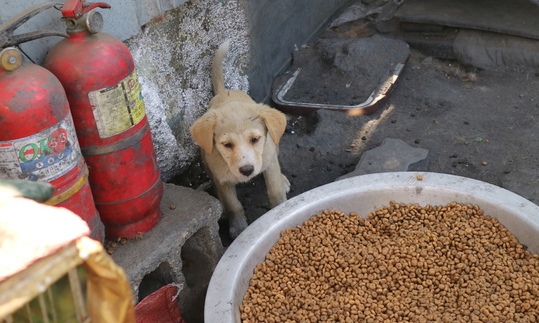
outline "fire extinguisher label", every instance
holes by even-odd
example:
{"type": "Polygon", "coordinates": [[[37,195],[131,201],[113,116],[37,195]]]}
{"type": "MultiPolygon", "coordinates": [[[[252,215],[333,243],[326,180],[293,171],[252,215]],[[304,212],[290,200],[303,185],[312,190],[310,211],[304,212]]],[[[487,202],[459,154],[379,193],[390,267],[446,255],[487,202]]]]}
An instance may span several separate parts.
{"type": "Polygon", "coordinates": [[[49,182],[67,173],[77,165],[82,156],[76,135],[72,118],[70,113],[64,120],[52,127],[31,136],[10,141],[0,141],[0,177],[10,179],[22,179],[37,180],[49,182]]]}
{"type": "Polygon", "coordinates": [[[89,92],[89,100],[92,106],[95,121],[101,138],[107,138],[121,133],[129,129],[139,123],[145,117],[145,108],[140,86],[136,72],[135,71],[117,85],[89,92]]]}

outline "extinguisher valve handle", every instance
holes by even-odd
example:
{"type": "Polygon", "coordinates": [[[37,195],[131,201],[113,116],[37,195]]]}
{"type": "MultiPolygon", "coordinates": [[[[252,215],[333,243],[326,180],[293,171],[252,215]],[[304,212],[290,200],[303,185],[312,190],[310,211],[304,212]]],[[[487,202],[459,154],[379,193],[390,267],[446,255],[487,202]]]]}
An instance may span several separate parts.
{"type": "Polygon", "coordinates": [[[112,7],[108,4],[103,2],[87,3],[83,0],[66,0],[62,7],[61,12],[64,18],[73,18],[77,19],[92,10],[96,8],[101,8],[108,9],[112,7]]]}
{"type": "Polygon", "coordinates": [[[49,3],[40,4],[33,6],[22,12],[0,25],[0,48],[3,48],[13,46],[36,39],[49,36],[69,37],[64,33],[49,30],[32,32],[14,35],[14,31],[28,20],[41,12],[57,5],[61,5],[61,3],[47,2],[49,3]]]}

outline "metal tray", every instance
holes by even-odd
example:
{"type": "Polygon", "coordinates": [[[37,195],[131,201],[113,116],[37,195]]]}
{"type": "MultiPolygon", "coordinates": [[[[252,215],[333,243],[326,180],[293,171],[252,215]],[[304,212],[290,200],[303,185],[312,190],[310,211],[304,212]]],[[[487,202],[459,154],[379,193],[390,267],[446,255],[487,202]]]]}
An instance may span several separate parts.
{"type": "Polygon", "coordinates": [[[274,84],[275,89],[272,94],[272,100],[280,109],[287,113],[300,115],[307,114],[319,109],[337,110],[346,112],[350,116],[368,115],[374,113],[387,98],[395,85],[410,55],[410,51],[408,45],[402,41],[378,35],[373,35],[369,37],[354,39],[323,39],[312,45],[295,52],[292,63],[288,71],[279,77],[274,84]],[[289,92],[293,92],[297,88],[309,88],[311,93],[303,93],[299,89],[298,99],[285,98],[289,92]],[[344,99],[339,97],[350,95],[349,92],[354,93],[353,97],[359,97],[358,102],[349,104],[354,98],[346,98],[347,104],[342,104],[344,99]],[[316,75],[321,69],[325,70],[323,75],[316,75]],[[331,92],[338,94],[332,97],[331,92]],[[344,78],[351,80],[347,83],[344,78]],[[342,86],[346,83],[346,89],[342,86]]]}

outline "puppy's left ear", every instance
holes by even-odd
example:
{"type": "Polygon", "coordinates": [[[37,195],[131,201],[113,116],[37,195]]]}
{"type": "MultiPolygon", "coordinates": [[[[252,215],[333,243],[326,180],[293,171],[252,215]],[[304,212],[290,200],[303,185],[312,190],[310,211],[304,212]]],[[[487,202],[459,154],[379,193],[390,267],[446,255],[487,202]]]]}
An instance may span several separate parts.
{"type": "Polygon", "coordinates": [[[276,109],[270,107],[262,104],[259,105],[260,110],[259,115],[260,119],[264,122],[273,141],[277,146],[279,143],[281,138],[284,133],[286,128],[287,120],[285,114],[276,109]]]}

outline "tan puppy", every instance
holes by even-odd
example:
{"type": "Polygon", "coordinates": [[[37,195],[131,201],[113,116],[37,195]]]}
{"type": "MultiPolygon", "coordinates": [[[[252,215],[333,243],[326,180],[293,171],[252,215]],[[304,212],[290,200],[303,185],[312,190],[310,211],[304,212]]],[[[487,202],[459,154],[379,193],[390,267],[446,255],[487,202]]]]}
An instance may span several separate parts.
{"type": "Polygon", "coordinates": [[[244,214],[244,210],[236,194],[236,184],[248,181],[262,172],[264,176],[271,208],[287,200],[286,195],[290,188],[290,183],[281,172],[278,156],[278,145],[286,126],[286,118],[284,114],[277,110],[263,104],[258,104],[252,100],[250,96],[239,90],[225,90],[222,64],[229,47],[229,40],[219,46],[214,58],[212,68],[212,79],[214,98],[210,101],[208,110],[190,128],[191,134],[196,143],[201,147],[206,169],[212,181],[229,221],[229,232],[232,239],[236,238],[248,225],[244,214]]]}

